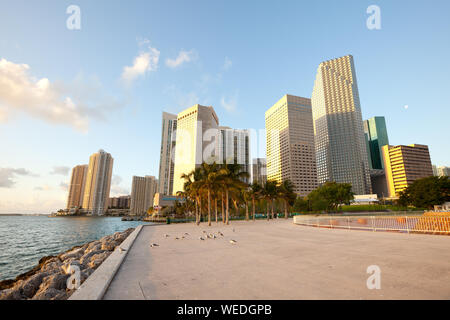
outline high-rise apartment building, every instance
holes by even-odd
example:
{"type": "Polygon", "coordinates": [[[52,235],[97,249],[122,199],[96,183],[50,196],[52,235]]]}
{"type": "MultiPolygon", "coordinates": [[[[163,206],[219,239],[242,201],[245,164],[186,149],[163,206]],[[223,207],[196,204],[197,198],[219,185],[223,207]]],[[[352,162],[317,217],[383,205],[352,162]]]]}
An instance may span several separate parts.
{"type": "Polygon", "coordinates": [[[80,208],[82,207],[85,185],[87,172],[88,170],[88,165],[76,165],[72,170],[67,203],[67,209],[76,208],[80,208]]]}
{"type": "Polygon", "coordinates": [[[257,183],[264,186],[267,180],[266,159],[264,158],[255,158],[253,159],[252,168],[252,181],[253,183],[257,183]]]}
{"type": "MultiPolygon", "coordinates": [[[[372,190],[370,180],[368,156],[365,141],[359,95],[353,58],[350,54],[349,55],[320,63],[317,73],[311,100],[312,106],[318,181],[320,185],[328,181],[334,181],[340,183],[351,183],[353,192],[357,194],[370,194],[372,190]]],[[[268,170],[270,165],[268,160],[268,170]]]]}
{"type": "Polygon", "coordinates": [[[86,179],[83,203],[83,209],[94,215],[103,215],[108,207],[113,165],[113,160],[112,155],[100,149],[99,152],[91,155],[88,168],[86,179]]]}
{"type": "Polygon", "coordinates": [[[153,201],[157,188],[158,183],[157,179],[153,176],[147,176],[143,177],[133,176],[132,185],[131,197],[130,212],[131,215],[142,215],[146,213],[150,207],[153,207],[153,201]]]}
{"type": "Polygon", "coordinates": [[[129,196],[110,197],[109,200],[109,208],[114,209],[129,209],[130,207],[131,200],[131,196],[127,195],[129,196]]]}
{"type": "Polygon", "coordinates": [[[450,167],[442,166],[434,166],[433,164],[433,174],[436,176],[450,176],[450,167]]]}
{"type": "Polygon", "coordinates": [[[367,149],[369,160],[369,169],[383,169],[384,167],[381,154],[381,147],[385,145],[389,145],[388,135],[387,132],[385,118],[377,116],[364,121],[364,131],[367,149]]]}
{"type": "Polygon", "coordinates": [[[197,104],[183,111],[177,115],[177,129],[176,140],[173,191],[172,195],[184,190],[184,180],[181,178],[182,174],[186,174],[192,171],[203,162],[209,161],[217,156],[217,146],[216,142],[219,123],[218,118],[214,110],[211,106],[202,106],[197,104]]]}
{"type": "Polygon", "coordinates": [[[305,196],[317,187],[316,161],[315,154],[311,103],[310,99],[289,95],[285,95],[265,113],[266,133],[267,175],[267,180],[273,180],[279,183],[285,180],[289,180],[293,183],[295,192],[301,196],[305,196]]]}
{"type": "MultiPolygon", "coordinates": [[[[229,164],[233,163],[241,165],[241,170],[250,174],[250,135],[248,130],[244,129],[233,129],[229,127],[220,126],[218,129],[218,135],[216,148],[217,148],[215,160],[217,163],[222,164],[228,163],[229,164]]],[[[249,178],[245,178],[243,182],[249,182],[249,178]]]]}
{"type": "Polygon", "coordinates": [[[172,114],[164,112],[163,111],[162,120],[161,148],[160,155],[159,180],[158,192],[162,194],[166,194],[170,195],[173,191],[174,173],[174,165],[175,153],[176,139],[177,119],[177,115],[172,114]]]}
{"type": "Polygon", "coordinates": [[[432,166],[428,148],[426,145],[413,144],[406,146],[402,145],[396,146],[392,146],[386,145],[382,147],[382,153],[384,164],[389,197],[397,197],[399,192],[403,190],[413,182],[418,179],[434,175],[433,174],[432,166]]]}

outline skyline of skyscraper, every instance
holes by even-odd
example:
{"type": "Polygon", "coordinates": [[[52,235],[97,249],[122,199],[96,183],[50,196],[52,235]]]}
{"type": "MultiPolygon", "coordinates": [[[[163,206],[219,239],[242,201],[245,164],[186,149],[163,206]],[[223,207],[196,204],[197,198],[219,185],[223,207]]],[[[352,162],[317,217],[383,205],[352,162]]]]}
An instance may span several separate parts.
{"type": "Polygon", "coordinates": [[[197,104],[181,112],[177,116],[177,129],[175,154],[174,177],[173,189],[172,194],[176,195],[177,191],[184,191],[184,180],[181,178],[182,174],[186,174],[192,171],[203,162],[210,159],[203,159],[214,155],[217,149],[214,143],[217,138],[217,131],[219,124],[219,120],[212,106],[204,106],[197,104]]]}
{"type": "Polygon", "coordinates": [[[363,123],[355,68],[352,54],[326,61],[319,64],[311,98],[315,141],[318,183],[322,184],[328,181],[334,181],[340,183],[351,183],[353,192],[357,194],[368,194],[372,192],[369,170],[369,163],[363,128],[363,123]]]}
{"type": "Polygon", "coordinates": [[[252,162],[252,183],[257,183],[264,186],[267,181],[267,169],[266,158],[254,158],[252,162]]]}
{"type": "MultiPolygon", "coordinates": [[[[215,160],[217,163],[224,164],[229,164],[233,163],[242,165],[241,171],[250,173],[250,135],[248,130],[244,129],[234,129],[224,126],[220,126],[218,129],[218,134],[216,148],[217,148],[215,160]]],[[[245,178],[244,181],[249,182],[251,178],[245,178]]]]}
{"type": "Polygon", "coordinates": [[[167,195],[171,195],[173,191],[174,171],[174,165],[176,142],[177,115],[164,112],[162,114],[161,150],[160,153],[160,157],[158,187],[158,192],[167,195]]]}
{"type": "Polygon", "coordinates": [[[74,208],[78,208],[82,207],[85,187],[86,178],[88,169],[88,165],[87,164],[83,165],[78,165],[73,168],[71,174],[71,178],[69,186],[67,205],[66,208],[69,209],[74,208]]]}
{"type": "Polygon", "coordinates": [[[158,183],[157,179],[153,176],[144,176],[146,177],[133,176],[132,183],[131,201],[130,208],[130,215],[141,215],[146,214],[148,209],[153,206],[153,202],[154,196],[157,191],[157,187],[158,183]]]}
{"type": "Polygon", "coordinates": [[[369,158],[369,169],[383,169],[384,166],[381,154],[381,147],[385,145],[389,145],[388,133],[387,132],[385,117],[383,116],[376,116],[371,118],[364,121],[364,131],[366,142],[369,158]]]}
{"type": "Polygon", "coordinates": [[[83,209],[94,215],[103,215],[108,208],[108,205],[111,183],[113,164],[114,160],[111,155],[103,150],[99,150],[98,152],[91,155],[90,157],[86,180],[83,202],[83,209]]]}
{"type": "Polygon", "coordinates": [[[317,187],[317,177],[311,104],[311,99],[290,95],[285,95],[270,108],[265,112],[266,126],[266,142],[267,180],[273,180],[279,183],[289,179],[294,184],[294,191],[301,196],[305,196],[317,187]]]}

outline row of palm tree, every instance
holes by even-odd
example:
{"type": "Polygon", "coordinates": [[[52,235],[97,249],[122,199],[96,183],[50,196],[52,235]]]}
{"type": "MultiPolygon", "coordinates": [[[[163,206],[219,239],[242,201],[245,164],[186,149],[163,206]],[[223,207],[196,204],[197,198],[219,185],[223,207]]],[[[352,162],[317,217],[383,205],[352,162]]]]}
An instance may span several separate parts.
{"type": "Polygon", "coordinates": [[[293,190],[293,184],[288,180],[283,181],[283,183],[278,184],[274,181],[267,181],[263,186],[257,183],[249,184],[243,182],[249,178],[249,173],[245,172],[240,164],[219,164],[215,163],[203,163],[194,170],[181,176],[184,181],[184,191],[177,192],[177,195],[185,199],[184,209],[188,211],[195,209],[195,220],[198,225],[200,223],[203,210],[206,206],[208,219],[208,225],[211,225],[212,219],[212,211],[214,210],[216,224],[218,221],[218,203],[221,202],[221,210],[222,220],[224,224],[229,224],[230,210],[230,200],[238,216],[241,205],[245,206],[245,220],[250,220],[249,209],[249,203],[251,203],[253,220],[255,220],[256,214],[256,204],[263,200],[266,202],[267,220],[275,217],[274,206],[275,202],[281,200],[284,205],[285,218],[287,219],[289,214],[289,209],[295,200],[296,196],[293,190]]]}

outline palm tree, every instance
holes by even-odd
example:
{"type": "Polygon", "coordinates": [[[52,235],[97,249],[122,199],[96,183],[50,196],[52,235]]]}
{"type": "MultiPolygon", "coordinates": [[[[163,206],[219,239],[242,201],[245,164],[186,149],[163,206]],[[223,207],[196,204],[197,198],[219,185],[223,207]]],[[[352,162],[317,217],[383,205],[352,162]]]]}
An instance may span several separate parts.
{"type": "Polygon", "coordinates": [[[255,209],[256,204],[255,204],[257,199],[258,201],[259,199],[260,198],[262,193],[262,189],[261,185],[256,182],[254,182],[250,187],[249,193],[252,201],[252,205],[253,221],[255,221],[255,213],[256,207],[255,209]]]}
{"type": "Polygon", "coordinates": [[[185,180],[184,187],[185,192],[195,201],[196,207],[196,224],[199,225],[201,220],[202,208],[201,198],[202,196],[201,191],[200,184],[202,173],[200,168],[196,168],[196,169],[186,174],[181,174],[181,178],[185,180]]]}
{"type": "Polygon", "coordinates": [[[284,202],[285,219],[288,219],[288,212],[289,202],[296,199],[296,195],[294,191],[294,187],[293,183],[289,180],[284,180],[277,188],[279,198],[284,202]]]}
{"type": "MultiPolygon", "coordinates": [[[[199,183],[199,187],[201,191],[206,191],[208,200],[207,204],[208,208],[208,225],[211,226],[211,199],[212,195],[216,190],[219,183],[219,179],[220,177],[218,173],[218,168],[216,163],[208,164],[204,162],[200,167],[201,171],[201,175],[199,183]]],[[[217,218],[217,204],[216,206],[216,220],[217,218]]]]}
{"type": "Polygon", "coordinates": [[[274,201],[277,197],[277,185],[276,181],[270,180],[269,179],[264,186],[262,194],[263,194],[264,199],[266,199],[267,203],[267,220],[269,220],[269,203],[271,206],[272,220],[274,217],[274,201]]]}
{"type": "Polygon", "coordinates": [[[226,214],[224,223],[229,224],[229,205],[230,191],[235,191],[245,185],[242,179],[250,177],[247,172],[242,171],[242,166],[235,163],[229,164],[224,164],[222,168],[219,170],[220,177],[223,187],[225,191],[226,209],[226,214]]]}
{"type": "Polygon", "coordinates": [[[251,199],[251,190],[249,186],[247,186],[241,190],[241,199],[243,200],[246,212],[245,216],[245,220],[248,221],[249,221],[249,212],[248,203],[251,199]]]}

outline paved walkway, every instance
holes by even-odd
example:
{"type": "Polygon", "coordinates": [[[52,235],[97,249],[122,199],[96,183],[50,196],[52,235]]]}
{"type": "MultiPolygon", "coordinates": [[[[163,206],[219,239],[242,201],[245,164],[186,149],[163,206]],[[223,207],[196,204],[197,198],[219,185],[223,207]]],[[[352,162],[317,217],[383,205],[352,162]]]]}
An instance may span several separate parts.
{"type": "Polygon", "coordinates": [[[450,299],[450,237],[444,236],[341,230],[307,227],[295,225],[289,220],[281,219],[277,221],[233,222],[230,226],[216,225],[208,227],[204,224],[198,227],[193,224],[176,224],[144,227],[132,247],[106,293],[103,299],[450,299]],[[367,290],[366,281],[370,275],[366,271],[369,265],[378,265],[381,270],[381,289],[367,290]],[[203,230],[210,232],[222,231],[224,236],[217,239],[198,240],[203,230]],[[174,240],[176,236],[181,237],[186,231],[190,234],[186,239],[174,240]],[[159,243],[159,247],[151,248],[150,243],[159,243]],[[230,244],[230,239],[236,240],[237,244],[230,244]],[[168,239],[163,234],[170,234],[168,239]]]}

